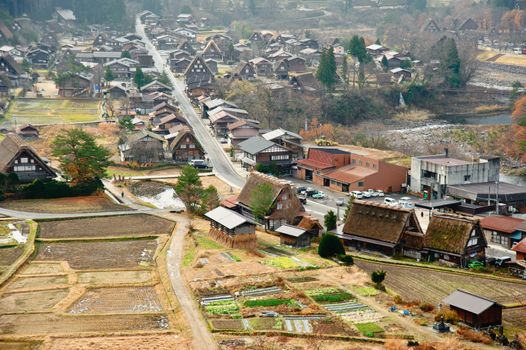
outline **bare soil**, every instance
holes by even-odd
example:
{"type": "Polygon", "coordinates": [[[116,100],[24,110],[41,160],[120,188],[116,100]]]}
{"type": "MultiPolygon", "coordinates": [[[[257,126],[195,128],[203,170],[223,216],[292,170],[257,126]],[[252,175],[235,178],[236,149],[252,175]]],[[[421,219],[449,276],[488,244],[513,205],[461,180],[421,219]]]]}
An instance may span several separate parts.
{"type": "Polygon", "coordinates": [[[141,265],[146,266],[151,265],[157,245],[157,240],[147,239],[128,241],[88,242],[48,243],[42,243],[38,245],[38,251],[36,259],[41,260],[55,261],[64,260],[68,262],[72,269],[93,269],[116,268],[135,268],[141,265]]]}
{"type": "Polygon", "coordinates": [[[141,287],[127,287],[105,288],[98,288],[90,289],[69,308],[68,314],[89,314],[93,313],[98,314],[111,313],[153,313],[162,311],[163,310],[154,287],[146,286],[141,287]]]}
{"type": "Polygon", "coordinates": [[[130,336],[112,337],[69,338],[56,338],[51,341],[48,350],[61,350],[65,349],[86,350],[148,350],[152,349],[161,350],[183,350],[192,349],[191,344],[188,340],[178,335],[168,334],[160,334],[158,335],[130,336]]]}
{"type": "Polygon", "coordinates": [[[141,214],[139,215],[128,215],[105,217],[99,217],[65,220],[39,222],[39,237],[46,238],[67,238],[90,237],[106,237],[151,235],[162,234],[170,234],[174,226],[174,222],[154,216],[141,214]]]}
{"type": "Polygon", "coordinates": [[[113,285],[117,284],[138,283],[146,283],[152,281],[153,277],[150,271],[139,270],[137,271],[104,271],[82,272],[78,274],[78,283],[82,284],[99,285],[113,285]]]}
{"type": "Polygon", "coordinates": [[[61,276],[37,277],[16,277],[9,285],[7,290],[11,291],[19,289],[30,289],[43,288],[53,286],[62,286],[68,284],[68,278],[65,274],[61,276]]]}
{"type": "Polygon", "coordinates": [[[20,211],[43,213],[85,213],[109,211],[121,211],[130,210],[127,207],[113,203],[106,195],[93,195],[91,196],[70,197],[50,199],[40,199],[6,200],[1,203],[1,207],[6,209],[20,211]]]}
{"type": "Polygon", "coordinates": [[[65,272],[63,266],[59,263],[55,263],[35,262],[33,261],[23,267],[19,274],[22,275],[28,275],[51,274],[57,274],[65,272]]]}
{"type": "Polygon", "coordinates": [[[23,252],[24,248],[22,246],[18,246],[16,247],[0,248],[0,265],[6,266],[12,264],[20,257],[23,252]]]}
{"type": "Polygon", "coordinates": [[[8,294],[4,294],[0,299],[0,310],[5,313],[22,312],[46,311],[52,308],[64,298],[68,295],[69,291],[68,289],[55,289],[51,290],[30,292],[24,292],[8,294]]]}

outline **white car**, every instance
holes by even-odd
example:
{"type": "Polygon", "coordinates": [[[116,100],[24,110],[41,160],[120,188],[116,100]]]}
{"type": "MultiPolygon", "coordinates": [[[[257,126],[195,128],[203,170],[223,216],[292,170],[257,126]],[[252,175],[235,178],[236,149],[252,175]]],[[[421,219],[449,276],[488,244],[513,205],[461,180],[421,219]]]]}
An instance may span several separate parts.
{"type": "Polygon", "coordinates": [[[367,192],[368,193],[372,196],[370,197],[377,197],[377,192],[373,189],[368,189],[367,192]]]}
{"type": "Polygon", "coordinates": [[[363,196],[362,192],[358,191],[354,191],[350,192],[350,195],[354,198],[358,199],[362,199],[363,197],[363,196]]]}
{"type": "Polygon", "coordinates": [[[402,197],[399,201],[399,205],[400,205],[405,208],[410,209],[411,209],[415,208],[415,204],[413,203],[411,198],[409,197],[402,197]]]}
{"type": "Polygon", "coordinates": [[[369,192],[366,191],[362,192],[363,199],[364,198],[371,198],[372,196],[373,195],[369,192]]]}
{"type": "Polygon", "coordinates": [[[376,196],[379,197],[384,197],[385,195],[385,193],[381,190],[377,190],[376,192],[376,196]]]}
{"type": "Polygon", "coordinates": [[[384,201],[383,203],[388,205],[392,205],[393,206],[398,204],[398,201],[395,199],[390,197],[386,197],[385,199],[384,197],[384,201]]]}

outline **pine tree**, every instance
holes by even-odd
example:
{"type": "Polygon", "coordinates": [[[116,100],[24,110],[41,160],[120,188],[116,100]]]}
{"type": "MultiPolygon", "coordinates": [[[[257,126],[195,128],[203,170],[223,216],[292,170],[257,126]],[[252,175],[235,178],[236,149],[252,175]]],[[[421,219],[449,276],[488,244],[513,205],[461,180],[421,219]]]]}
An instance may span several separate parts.
{"type": "Polygon", "coordinates": [[[327,231],[330,231],[335,229],[337,225],[337,218],[335,214],[335,213],[331,210],[330,209],[324,217],[324,223],[327,231]]]}
{"type": "Polygon", "coordinates": [[[344,213],[344,222],[346,222],[349,215],[351,211],[353,205],[354,197],[351,196],[348,201],[347,206],[344,213]]]}
{"type": "Polygon", "coordinates": [[[347,55],[345,55],[343,56],[342,67],[342,76],[345,86],[347,86],[349,82],[348,79],[349,74],[348,59],[347,55]]]}
{"type": "Polygon", "coordinates": [[[388,60],[387,59],[385,55],[383,55],[381,62],[384,72],[385,70],[386,72],[389,66],[388,60]]]}
{"type": "Polygon", "coordinates": [[[106,67],[104,74],[104,78],[106,82],[110,82],[114,80],[114,75],[110,68],[108,67],[106,67]]]}
{"type": "Polygon", "coordinates": [[[381,42],[379,38],[377,38],[375,42],[376,45],[381,45],[381,42]]]}
{"type": "Polygon", "coordinates": [[[144,79],[145,77],[143,72],[141,68],[137,66],[134,77],[134,82],[136,85],[139,90],[144,84],[144,79]]]}
{"type": "Polygon", "coordinates": [[[319,81],[330,91],[336,82],[336,65],[334,53],[334,50],[331,46],[329,49],[325,48],[322,51],[320,58],[320,62],[317,69],[316,76],[319,81]]]}

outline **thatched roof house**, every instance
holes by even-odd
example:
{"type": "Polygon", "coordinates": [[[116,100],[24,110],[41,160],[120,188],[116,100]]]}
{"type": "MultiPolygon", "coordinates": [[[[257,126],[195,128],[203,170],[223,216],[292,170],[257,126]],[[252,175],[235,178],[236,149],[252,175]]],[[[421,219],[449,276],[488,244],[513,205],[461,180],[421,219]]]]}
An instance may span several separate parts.
{"type": "Polygon", "coordinates": [[[305,209],[293,190],[290,182],[279,179],[275,177],[254,171],[251,173],[249,178],[238,197],[238,205],[243,215],[254,218],[252,211],[252,200],[254,191],[260,186],[264,184],[268,184],[272,195],[272,203],[264,221],[267,230],[274,230],[284,224],[292,224],[296,218],[303,216],[305,209]]]}
{"type": "Polygon", "coordinates": [[[423,234],[417,218],[413,209],[408,209],[398,206],[390,206],[380,203],[368,201],[355,200],[343,228],[341,236],[345,243],[358,249],[365,249],[379,252],[383,254],[391,256],[396,255],[401,255],[420,258],[420,253],[423,243],[423,234]]]}
{"type": "Polygon", "coordinates": [[[478,218],[452,214],[437,214],[431,218],[424,240],[424,248],[430,261],[439,260],[464,267],[468,265],[470,261],[483,258],[487,244],[478,218]]]}

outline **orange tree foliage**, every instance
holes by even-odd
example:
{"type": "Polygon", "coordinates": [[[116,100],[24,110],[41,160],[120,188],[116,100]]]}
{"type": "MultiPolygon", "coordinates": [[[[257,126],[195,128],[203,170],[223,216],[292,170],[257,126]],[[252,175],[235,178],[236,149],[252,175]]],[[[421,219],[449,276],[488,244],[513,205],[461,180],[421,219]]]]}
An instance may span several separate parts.
{"type": "Polygon", "coordinates": [[[310,123],[308,130],[300,129],[300,135],[306,140],[314,140],[322,136],[323,136],[328,140],[334,140],[334,128],[331,124],[327,123],[323,124],[319,123],[317,118],[313,118],[310,123]]]}
{"type": "Polygon", "coordinates": [[[501,19],[501,28],[508,31],[513,32],[521,31],[524,26],[526,19],[525,10],[515,9],[514,10],[508,11],[504,13],[501,19]]]}
{"type": "Polygon", "coordinates": [[[512,113],[513,120],[513,124],[510,129],[509,142],[504,142],[505,150],[508,155],[517,159],[524,163],[526,160],[526,96],[523,96],[515,102],[514,109],[512,113]]]}

